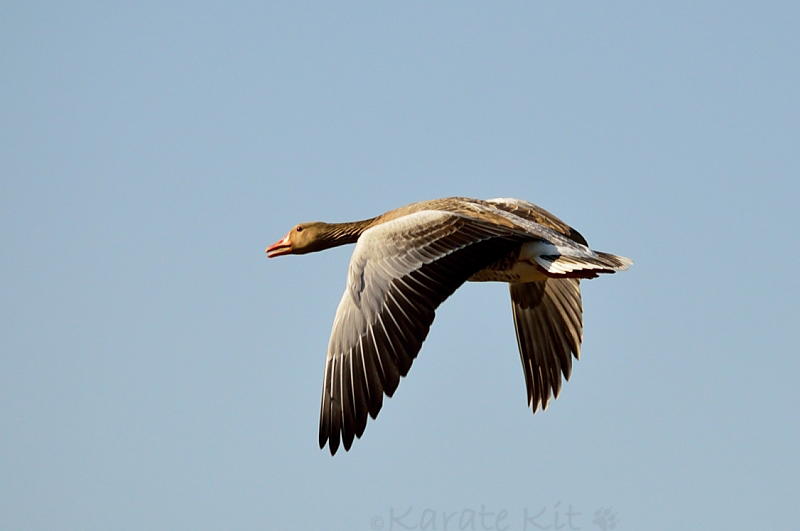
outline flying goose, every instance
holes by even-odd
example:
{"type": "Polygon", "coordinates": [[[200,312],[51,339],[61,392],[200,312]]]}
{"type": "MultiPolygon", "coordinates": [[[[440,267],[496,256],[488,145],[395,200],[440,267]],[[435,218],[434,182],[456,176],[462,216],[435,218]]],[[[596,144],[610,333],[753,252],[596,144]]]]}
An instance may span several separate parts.
{"type": "Polygon", "coordinates": [[[337,450],[341,440],[346,451],[364,431],[369,417],[376,418],[382,406],[384,392],[390,398],[410,368],[427,335],[438,306],[466,281],[497,281],[509,283],[516,333],[525,377],[529,407],[547,409],[551,396],[559,397],[562,375],[569,380],[573,354],[578,360],[582,338],[582,308],[579,281],[627,269],[633,261],[620,256],[591,250],[581,234],[543,209],[523,200],[507,198],[482,200],[454,197],[414,203],[363,221],[341,223],[303,222],[266,250],[268,257],[314,252],[349,243],[356,243],[350,262],[346,288],[337,310],[328,347],[321,405],[319,440],[321,450],[327,443],[332,456],[337,450]]]}

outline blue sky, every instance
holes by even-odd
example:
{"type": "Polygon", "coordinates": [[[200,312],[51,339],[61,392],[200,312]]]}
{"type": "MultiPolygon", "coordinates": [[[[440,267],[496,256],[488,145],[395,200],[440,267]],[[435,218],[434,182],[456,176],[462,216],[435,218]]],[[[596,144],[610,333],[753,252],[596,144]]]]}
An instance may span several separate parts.
{"type": "Polygon", "coordinates": [[[7,3],[0,7],[0,428],[0,528],[17,530],[442,529],[536,529],[540,527],[639,529],[785,529],[798,527],[800,487],[798,353],[797,199],[800,195],[800,8],[789,2],[551,2],[237,3],[172,3],[7,3]],[[450,195],[523,198],[548,209],[581,231],[595,249],[629,256],[636,262],[630,271],[584,283],[585,341],[572,378],[546,412],[530,415],[505,285],[467,284],[445,303],[411,372],[350,452],[331,456],[317,447],[319,401],[328,335],[342,290],[351,248],[268,260],[263,251],[299,221],[363,219],[411,202],[450,195]]]}

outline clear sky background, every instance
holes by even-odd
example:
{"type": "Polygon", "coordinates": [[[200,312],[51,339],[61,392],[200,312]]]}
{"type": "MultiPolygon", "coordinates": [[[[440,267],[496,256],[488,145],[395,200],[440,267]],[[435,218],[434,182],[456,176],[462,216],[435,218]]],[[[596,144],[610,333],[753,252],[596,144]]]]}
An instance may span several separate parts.
{"type": "Polygon", "coordinates": [[[553,529],[797,529],[800,524],[799,312],[800,82],[800,9],[796,2],[524,2],[65,3],[5,2],[0,9],[0,528],[6,530],[225,530],[553,529]],[[414,201],[453,195],[523,198],[546,208],[584,233],[593,248],[632,257],[631,271],[584,282],[585,338],[582,356],[558,400],[545,413],[530,414],[505,285],[469,283],[444,304],[412,371],[351,451],[333,456],[317,447],[319,403],[327,342],[352,247],[268,261],[263,251],[299,221],[363,219],[414,201]]]}

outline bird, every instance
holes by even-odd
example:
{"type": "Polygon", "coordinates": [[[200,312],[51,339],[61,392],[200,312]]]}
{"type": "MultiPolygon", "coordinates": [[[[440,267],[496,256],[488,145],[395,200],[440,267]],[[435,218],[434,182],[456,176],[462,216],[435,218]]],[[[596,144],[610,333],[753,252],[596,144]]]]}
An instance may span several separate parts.
{"type": "Polygon", "coordinates": [[[546,410],[551,398],[559,397],[563,376],[568,381],[572,370],[572,356],[579,360],[583,326],[580,280],[628,269],[633,262],[627,258],[590,249],[580,233],[544,209],[521,199],[499,198],[486,200],[452,197],[413,203],[362,221],[338,223],[312,222],[296,224],[282,239],[265,249],[268,257],[315,252],[346,244],[356,243],[348,268],[346,288],[336,311],[326,356],[319,428],[319,446],[335,455],[341,443],[346,451],[364,432],[369,417],[375,419],[382,407],[383,396],[392,397],[402,377],[406,376],[430,329],[438,306],[466,281],[492,281],[509,283],[513,317],[526,385],[528,408],[546,410]]]}

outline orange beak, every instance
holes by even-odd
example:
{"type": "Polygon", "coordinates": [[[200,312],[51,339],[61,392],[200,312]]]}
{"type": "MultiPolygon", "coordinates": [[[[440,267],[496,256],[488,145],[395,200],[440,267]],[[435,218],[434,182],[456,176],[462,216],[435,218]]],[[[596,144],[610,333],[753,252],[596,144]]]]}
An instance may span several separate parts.
{"type": "Polygon", "coordinates": [[[292,245],[289,237],[291,233],[289,233],[281,240],[269,246],[266,250],[267,256],[271,258],[282,255],[291,253],[292,249],[292,245]]]}

